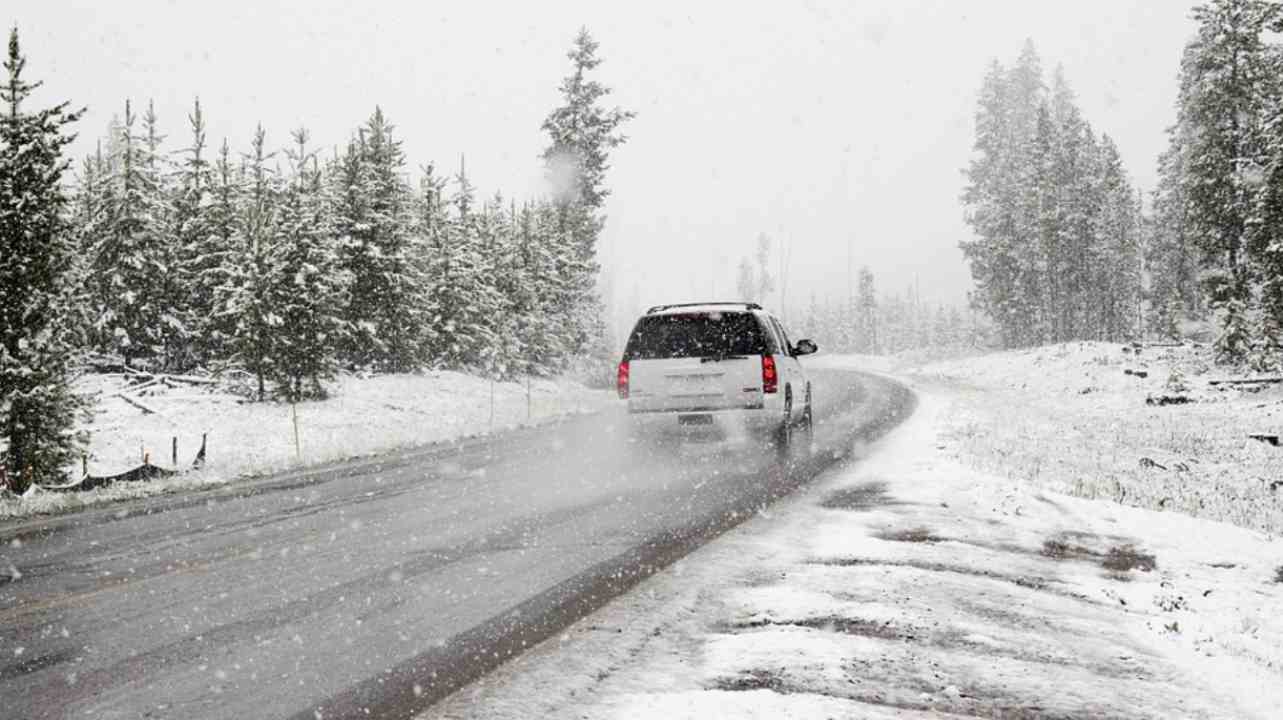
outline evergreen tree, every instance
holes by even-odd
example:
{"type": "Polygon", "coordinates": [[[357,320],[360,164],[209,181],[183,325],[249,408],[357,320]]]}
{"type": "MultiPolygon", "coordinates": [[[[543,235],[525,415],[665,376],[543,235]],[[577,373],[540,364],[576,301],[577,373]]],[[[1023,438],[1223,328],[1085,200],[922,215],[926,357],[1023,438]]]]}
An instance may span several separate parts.
{"type": "Polygon", "coordinates": [[[156,275],[154,279],[155,307],[158,314],[155,331],[157,336],[156,356],[161,367],[170,371],[185,370],[191,367],[190,333],[186,309],[185,284],[181,269],[181,239],[178,234],[178,218],[172,201],[176,194],[170,187],[170,180],[173,174],[170,161],[160,150],[164,139],[159,130],[159,121],[154,108],[154,102],[150,101],[143,116],[145,172],[154,191],[150,203],[152,215],[151,222],[155,236],[153,268],[156,275]]]}
{"type": "Polygon", "coordinates": [[[1267,126],[1268,135],[1267,144],[1268,160],[1264,182],[1259,189],[1256,201],[1258,226],[1251,236],[1251,250],[1260,280],[1260,306],[1256,331],[1257,345],[1251,359],[1254,366],[1261,370],[1277,370],[1283,359],[1283,93],[1276,96],[1275,107],[1271,110],[1272,116],[1267,126]]]}
{"type": "Polygon", "coordinates": [[[872,272],[866,265],[859,269],[857,294],[858,322],[863,334],[861,340],[859,351],[871,354],[879,354],[880,350],[876,292],[874,284],[875,280],[872,272]]]}
{"type": "Polygon", "coordinates": [[[1175,339],[1178,333],[1178,322],[1183,315],[1199,317],[1203,314],[1202,298],[1197,283],[1201,263],[1192,232],[1191,204],[1188,199],[1186,177],[1187,159],[1192,144],[1190,134],[1193,129],[1188,123],[1178,121],[1168,131],[1168,148],[1160,157],[1158,163],[1159,182],[1153,196],[1152,229],[1150,241],[1146,246],[1146,264],[1151,274],[1149,303],[1151,323],[1161,335],[1175,339]]]}
{"type": "Polygon", "coordinates": [[[234,237],[238,241],[232,255],[234,262],[227,270],[227,283],[216,288],[216,301],[224,320],[230,328],[229,346],[230,360],[254,375],[257,383],[257,399],[261,401],[267,398],[266,382],[275,372],[276,349],[274,343],[284,321],[275,309],[274,281],[280,275],[276,265],[277,255],[273,246],[276,238],[280,190],[279,179],[268,163],[272,156],[266,149],[265,132],[260,124],[254,134],[251,153],[245,157],[244,187],[236,208],[234,237]]]}
{"type": "Polygon", "coordinates": [[[567,350],[572,354],[582,353],[604,330],[594,286],[597,273],[596,246],[604,220],[601,211],[610,192],[605,181],[610,152],[626,140],[619,127],[635,114],[618,108],[605,108],[603,102],[611,90],[589,74],[602,63],[597,56],[598,45],[585,29],[581,28],[567,57],[572,62],[572,72],[561,83],[562,104],[548,115],[542,127],[551,142],[542,155],[554,191],[557,225],[555,256],[565,302],[562,320],[570,324],[567,350]]]}
{"type": "MultiPolygon", "coordinates": [[[[969,165],[963,200],[975,237],[961,244],[977,287],[971,296],[977,308],[993,320],[1001,346],[1008,347],[1099,337],[1121,339],[1136,334],[1141,283],[1139,207],[1115,147],[1106,139],[1099,143],[1078,109],[1062,71],[1057,70],[1050,90],[1042,83],[1039,59],[1028,43],[1010,71],[995,62],[985,76],[978,104],[975,152],[969,165]]],[[[931,319],[914,303],[906,315],[919,333],[929,326],[931,319]]]]}
{"type": "Polygon", "coordinates": [[[736,285],[740,300],[746,302],[753,302],[758,301],[757,292],[758,287],[752,264],[748,257],[743,257],[737,268],[736,285]]]}
{"type": "Polygon", "coordinates": [[[176,315],[181,319],[186,338],[181,357],[175,352],[174,365],[183,369],[209,364],[213,358],[213,338],[218,333],[211,320],[215,317],[214,295],[221,278],[227,250],[218,233],[213,220],[216,205],[213,168],[205,154],[206,142],[205,125],[199,98],[188,117],[192,134],[191,145],[182,150],[172,205],[174,242],[173,259],[168,276],[179,286],[175,292],[176,315]]]}
{"type": "Polygon", "coordinates": [[[164,326],[168,321],[163,277],[166,271],[165,259],[167,255],[166,212],[159,168],[149,145],[156,138],[136,136],[134,129],[136,118],[128,101],[116,146],[119,154],[113,159],[114,172],[104,199],[103,220],[93,238],[92,281],[97,315],[96,336],[102,350],[119,354],[129,366],[163,356],[167,336],[164,326]]]}
{"type": "Polygon", "coordinates": [[[39,83],[27,82],[23,76],[26,60],[20,50],[17,28],[11,30],[4,67],[7,77],[0,93],[4,106],[0,121],[0,439],[0,466],[16,491],[23,492],[29,481],[61,480],[83,445],[84,438],[75,431],[75,420],[85,401],[72,390],[71,375],[81,342],[74,304],[76,282],[74,229],[69,223],[69,202],[61,182],[69,166],[62,153],[74,138],[65,128],[81,116],[66,103],[33,111],[24,106],[39,83]]]}
{"type": "Polygon", "coordinates": [[[341,313],[346,305],[347,279],[339,268],[329,207],[315,154],[308,147],[308,133],[301,128],[293,132],[294,147],[287,153],[292,167],[292,175],[281,195],[273,228],[275,235],[269,251],[270,295],[273,316],[271,376],[287,401],[294,402],[307,398],[325,398],[323,381],[333,378],[338,368],[337,352],[344,325],[341,313]]]}
{"type": "Polygon", "coordinates": [[[402,177],[405,161],[400,142],[394,136],[394,129],[378,107],[350,145],[339,167],[336,217],[342,268],[351,275],[352,284],[345,319],[353,331],[344,354],[351,364],[391,372],[404,372],[418,366],[424,324],[421,276],[411,231],[413,221],[410,191],[402,177]]]}
{"type": "Polygon", "coordinates": [[[771,276],[769,268],[770,264],[771,240],[765,233],[760,233],[757,240],[757,248],[755,257],[757,269],[756,282],[756,296],[759,302],[765,302],[769,294],[775,289],[775,279],[771,276]]]}
{"type": "MultiPolygon", "coordinates": [[[[494,287],[485,276],[485,259],[482,252],[480,220],[474,210],[475,192],[462,165],[455,179],[456,188],[451,200],[455,213],[429,237],[432,252],[429,273],[431,288],[433,357],[448,368],[461,369],[483,365],[488,348],[493,346],[495,339],[488,315],[499,303],[494,287]]],[[[431,186],[431,178],[425,178],[424,186],[431,186]]]]}
{"type": "Polygon", "coordinates": [[[966,217],[976,236],[961,242],[960,246],[968,262],[976,287],[973,297],[979,307],[997,322],[1002,346],[1015,346],[1020,340],[1015,331],[1013,319],[1020,311],[1016,301],[1017,268],[1013,232],[1016,212],[1006,175],[1013,162],[1010,158],[1013,117],[1009,107],[1010,90],[1007,71],[995,61],[990,66],[982,84],[975,121],[976,137],[972,159],[964,173],[967,179],[962,201],[968,210],[966,217]]]}
{"type": "Polygon", "coordinates": [[[1232,363],[1245,357],[1250,347],[1250,335],[1244,331],[1251,293],[1248,246],[1254,223],[1254,205],[1266,160],[1266,137],[1263,125],[1264,113],[1275,71],[1270,50],[1263,39],[1264,30],[1280,17],[1280,5],[1264,0],[1213,0],[1194,9],[1193,15],[1200,28],[1182,58],[1178,118],[1189,147],[1183,158],[1184,194],[1190,210],[1186,229],[1203,254],[1205,264],[1220,271],[1209,276],[1208,294],[1218,299],[1216,307],[1222,312],[1222,332],[1217,344],[1221,359],[1232,363]]]}
{"type": "Polygon", "coordinates": [[[233,162],[229,145],[224,139],[213,167],[211,182],[211,197],[207,211],[208,233],[204,242],[187,248],[190,254],[192,312],[197,318],[195,352],[198,362],[219,371],[234,363],[234,339],[237,333],[238,318],[235,299],[239,297],[236,284],[242,279],[246,254],[246,240],[240,215],[245,193],[244,177],[241,168],[233,162]]]}
{"type": "Polygon", "coordinates": [[[1098,304],[1100,311],[1096,333],[1099,338],[1116,342],[1131,339],[1139,306],[1140,274],[1140,254],[1138,217],[1139,210],[1124,172],[1118,151],[1109,136],[1104,135],[1101,142],[1101,175],[1099,183],[1104,204],[1098,216],[1101,260],[1095,285],[1098,289],[1098,304]]]}

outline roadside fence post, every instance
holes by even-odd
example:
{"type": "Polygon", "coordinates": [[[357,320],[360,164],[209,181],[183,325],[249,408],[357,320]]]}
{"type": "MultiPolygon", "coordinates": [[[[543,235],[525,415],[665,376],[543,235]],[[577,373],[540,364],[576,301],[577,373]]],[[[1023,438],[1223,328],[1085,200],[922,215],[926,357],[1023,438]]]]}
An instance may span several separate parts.
{"type": "Polygon", "coordinates": [[[297,409],[297,404],[292,401],[291,405],[294,440],[297,461],[302,462],[301,449],[301,445],[297,409]]]}
{"type": "Polygon", "coordinates": [[[490,380],[490,394],[489,417],[489,433],[487,434],[493,435],[494,431],[495,411],[495,381],[492,369],[490,380]]]}

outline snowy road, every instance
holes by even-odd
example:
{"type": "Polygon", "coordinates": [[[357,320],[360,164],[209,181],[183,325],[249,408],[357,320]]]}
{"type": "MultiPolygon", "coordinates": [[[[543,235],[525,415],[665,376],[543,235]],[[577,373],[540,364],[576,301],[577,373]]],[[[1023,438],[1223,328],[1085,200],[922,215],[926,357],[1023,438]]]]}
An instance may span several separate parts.
{"type": "Polygon", "coordinates": [[[817,458],[790,473],[754,445],[693,445],[637,463],[629,461],[614,416],[592,416],[453,448],[406,452],[310,473],[298,473],[192,496],[164,497],[0,529],[0,552],[20,577],[0,585],[0,703],[5,718],[135,718],[406,717],[563,627],[810,478],[858,438],[880,435],[909,410],[913,398],[903,387],[879,378],[830,369],[817,373],[817,458]]]}

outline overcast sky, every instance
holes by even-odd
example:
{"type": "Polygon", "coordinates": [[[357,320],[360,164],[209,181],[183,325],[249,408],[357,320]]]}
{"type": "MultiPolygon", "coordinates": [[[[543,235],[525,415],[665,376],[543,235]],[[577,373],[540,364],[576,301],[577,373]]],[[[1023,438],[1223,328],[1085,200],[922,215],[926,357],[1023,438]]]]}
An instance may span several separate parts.
{"type": "Polygon", "coordinates": [[[613,156],[603,261],[611,266],[622,305],[733,296],[735,266],[761,232],[791,245],[787,304],[795,315],[814,290],[821,298],[846,294],[848,262],[872,267],[882,288],[903,291],[916,281],[926,302],[962,302],[971,280],[956,244],[969,235],[958,200],[971,144],[975,94],[989,59],[1014,60],[1026,38],[1032,38],[1048,70],[1061,63],[1089,121],[1116,139],[1131,175],[1143,189],[1153,188],[1155,160],[1173,117],[1179,51],[1191,32],[1190,2],[1167,0],[805,2],[453,3],[205,2],[10,0],[33,78],[45,80],[42,100],[69,99],[88,108],[76,151],[86,153],[128,96],[139,104],[153,98],[173,149],[183,147],[191,99],[200,95],[214,143],[225,137],[242,150],[255,124],[262,121],[272,142],[285,146],[290,129],[305,124],[321,146],[340,145],[378,103],[398,127],[413,167],[429,161],[453,169],[465,153],[470,177],[485,192],[525,198],[542,192],[540,121],[558,101],[557,85],[569,67],[565,54],[578,27],[587,26],[601,44],[600,78],[614,88],[613,101],[639,114],[626,128],[630,141],[613,156]]]}

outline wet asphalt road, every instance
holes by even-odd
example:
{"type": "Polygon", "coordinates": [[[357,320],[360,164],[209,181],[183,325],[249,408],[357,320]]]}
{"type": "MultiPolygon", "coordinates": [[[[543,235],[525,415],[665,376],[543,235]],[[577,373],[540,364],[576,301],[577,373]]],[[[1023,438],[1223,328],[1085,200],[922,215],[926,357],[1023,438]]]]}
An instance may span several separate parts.
{"type": "Polygon", "coordinates": [[[0,526],[0,565],[17,567],[21,578],[0,582],[0,718],[405,718],[574,621],[811,478],[862,439],[880,436],[912,411],[913,394],[893,381],[846,371],[814,371],[816,453],[787,462],[747,440],[666,445],[647,455],[628,446],[618,413],[572,418],[557,425],[259,480],[208,492],[138,501],[51,519],[0,526]]]}

